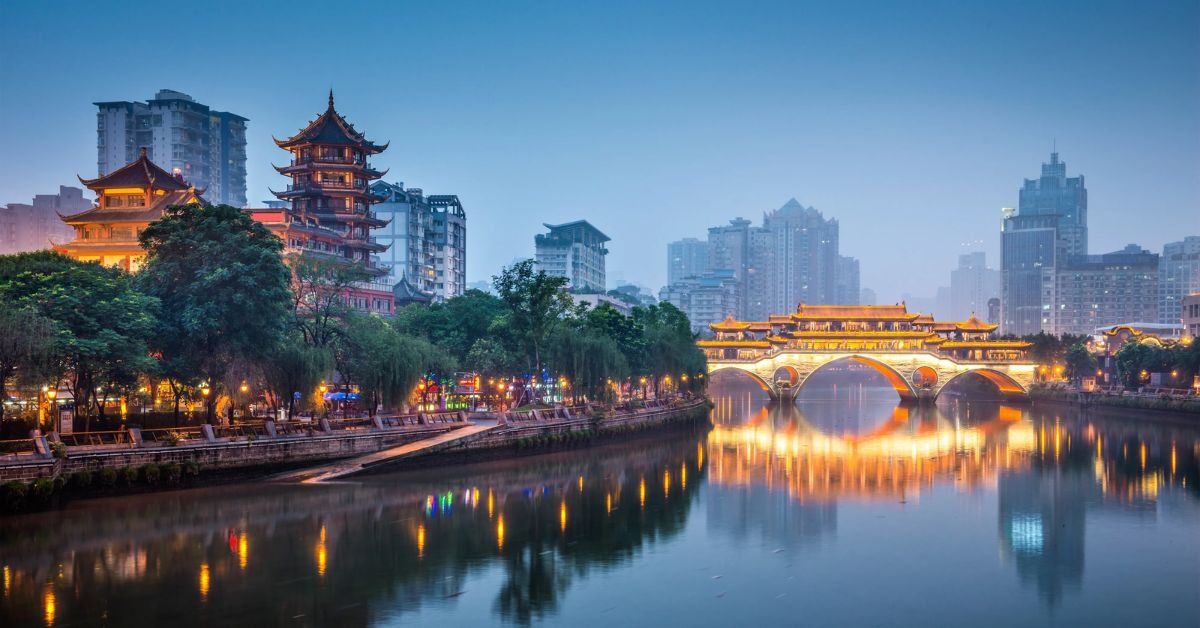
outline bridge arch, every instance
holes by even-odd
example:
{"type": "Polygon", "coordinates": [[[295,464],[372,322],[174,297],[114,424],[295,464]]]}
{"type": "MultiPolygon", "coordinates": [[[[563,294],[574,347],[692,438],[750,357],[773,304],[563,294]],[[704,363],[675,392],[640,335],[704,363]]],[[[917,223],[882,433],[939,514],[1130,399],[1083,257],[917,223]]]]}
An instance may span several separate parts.
{"type": "Polygon", "coordinates": [[[777,395],[773,386],[752,370],[736,366],[730,365],[728,366],[721,366],[710,371],[709,376],[711,377],[720,373],[727,373],[740,375],[749,378],[766,392],[774,399],[777,395]]]}
{"type": "Polygon", "coordinates": [[[870,367],[882,375],[898,394],[902,400],[912,400],[917,399],[918,395],[906,377],[890,366],[879,361],[860,355],[849,355],[838,357],[819,365],[806,375],[801,383],[797,392],[803,389],[804,385],[818,372],[834,364],[847,361],[856,362],[870,367]]]}
{"type": "Polygon", "coordinates": [[[964,377],[972,374],[980,376],[994,384],[1002,395],[1009,396],[1024,395],[1028,393],[1027,389],[1007,374],[990,368],[975,368],[955,375],[940,386],[937,391],[939,395],[950,385],[964,377]]]}

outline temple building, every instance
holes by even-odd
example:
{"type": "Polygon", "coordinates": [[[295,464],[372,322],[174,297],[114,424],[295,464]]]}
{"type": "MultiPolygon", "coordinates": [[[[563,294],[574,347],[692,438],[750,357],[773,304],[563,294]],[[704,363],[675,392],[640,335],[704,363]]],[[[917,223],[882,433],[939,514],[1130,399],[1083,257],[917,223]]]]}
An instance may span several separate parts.
{"type": "Polygon", "coordinates": [[[710,325],[716,339],[696,341],[708,358],[716,360],[753,360],[785,350],[811,352],[927,352],[959,360],[978,361],[1023,361],[1030,343],[1022,341],[1005,341],[988,339],[998,326],[982,322],[973,314],[965,321],[939,322],[929,315],[909,312],[905,304],[868,306],[810,305],[801,303],[792,314],[772,315],[765,321],[737,321],[729,314],[724,320],[710,325]]]}
{"type": "Polygon", "coordinates": [[[279,173],[292,178],[285,191],[271,192],[291,206],[252,211],[252,215],[283,239],[286,251],[304,256],[338,261],[358,266],[365,271],[365,279],[353,284],[345,297],[348,304],[356,309],[390,315],[394,310],[393,284],[388,280],[390,269],[378,261],[378,254],[389,247],[372,237],[372,231],[389,224],[375,216],[371,206],[381,199],[370,189],[370,182],[386,174],[374,169],[366,160],[388,148],[369,141],[336,111],[331,90],[327,109],[295,135],[284,140],[275,139],[276,145],[292,154],[288,165],[274,167],[279,173]]]}
{"type": "Polygon", "coordinates": [[[165,209],[173,205],[208,202],[201,196],[204,190],[198,190],[177,173],[169,173],[151,161],[143,147],[137,160],[98,178],[79,181],[97,195],[97,206],[81,212],[61,217],[63,222],[75,229],[75,239],[71,243],[54,245],[54,249],[81,261],[97,261],[106,266],[116,266],[132,272],[140,267],[144,252],[138,240],[139,235],[149,224],[161,218],[165,209]]]}

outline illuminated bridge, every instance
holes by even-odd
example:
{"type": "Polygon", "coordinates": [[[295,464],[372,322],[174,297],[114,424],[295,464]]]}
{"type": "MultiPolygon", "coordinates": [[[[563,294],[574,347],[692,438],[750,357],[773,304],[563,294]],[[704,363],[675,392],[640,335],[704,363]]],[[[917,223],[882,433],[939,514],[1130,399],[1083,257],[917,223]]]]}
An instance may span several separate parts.
{"type": "Polygon", "coordinates": [[[750,376],[774,398],[792,400],[811,375],[839,361],[850,360],[870,367],[882,374],[904,400],[933,399],[949,384],[970,373],[991,381],[1005,397],[1024,397],[1034,380],[1035,366],[1026,357],[1029,342],[990,339],[997,326],[980,321],[973,315],[966,321],[940,323],[928,315],[908,312],[905,304],[881,306],[801,305],[790,315],[773,315],[761,322],[736,321],[732,316],[710,326],[716,338],[696,341],[706,355],[709,373],[733,370],[750,376]]]}

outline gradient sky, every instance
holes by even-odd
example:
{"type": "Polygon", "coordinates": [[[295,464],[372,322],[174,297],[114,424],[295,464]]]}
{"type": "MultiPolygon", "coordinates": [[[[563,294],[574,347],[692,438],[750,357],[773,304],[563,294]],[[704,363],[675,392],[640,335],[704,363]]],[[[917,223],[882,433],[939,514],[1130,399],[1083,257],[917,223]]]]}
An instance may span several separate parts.
{"type": "Polygon", "coordinates": [[[334,88],[339,110],[373,140],[392,144],[374,163],[392,169],[386,179],[434,193],[458,193],[468,212],[468,281],[486,279],[515,258],[529,256],[541,224],[586,218],[610,236],[609,282],[623,278],[658,290],[666,276],[665,244],[741,215],[755,220],[793,197],[841,221],[841,253],[861,258],[862,282],[886,302],[906,293],[929,295],[946,282],[959,252],[982,247],[998,267],[1000,207],[1015,206],[1023,177],[1036,177],[1055,140],[1070,175],[1087,175],[1092,252],[1105,252],[1133,242],[1160,252],[1162,243],[1200,233],[1200,2],[970,2],[718,3],[576,2],[364,3],[342,2],[14,2],[5,7],[0,32],[0,203],[23,201],[96,172],[94,101],[146,100],[162,87],[186,92],[208,106],[248,117],[249,199],[254,206],[286,182],[269,167],[287,158],[270,140],[293,133],[324,109],[327,89],[334,88]]]}

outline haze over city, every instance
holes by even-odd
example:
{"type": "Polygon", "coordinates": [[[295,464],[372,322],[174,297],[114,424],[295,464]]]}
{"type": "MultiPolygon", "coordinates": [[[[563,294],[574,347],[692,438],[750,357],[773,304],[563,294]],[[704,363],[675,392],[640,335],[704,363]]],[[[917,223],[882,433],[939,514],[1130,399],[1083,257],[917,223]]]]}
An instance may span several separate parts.
{"type": "Polygon", "coordinates": [[[1055,144],[1071,175],[1088,177],[1092,252],[1113,251],[1133,241],[1152,250],[1200,226],[1200,120],[1200,4],[1148,3],[1131,13],[1123,3],[922,4],[862,3],[836,8],[765,2],[746,8],[723,3],[563,5],[522,3],[431,7],[406,3],[338,5],[343,17],[331,16],[325,3],[294,2],[283,6],[216,2],[177,8],[169,29],[161,29],[162,15],[140,3],[23,3],[8,7],[0,28],[7,63],[0,64],[0,143],[9,148],[0,162],[0,199],[21,200],[96,175],[95,101],[148,99],[160,88],[180,90],[213,107],[247,117],[248,201],[254,207],[287,182],[270,167],[287,159],[270,138],[290,136],[322,110],[331,87],[346,118],[391,149],[376,159],[391,181],[460,196],[470,215],[467,281],[485,280],[515,258],[530,256],[540,224],[586,218],[611,237],[608,275],[657,289],[665,283],[665,244],[740,216],[755,220],[793,198],[841,222],[841,252],[862,260],[862,283],[886,303],[943,283],[964,242],[981,242],[992,266],[998,266],[1000,208],[1015,206],[1022,179],[1035,177],[1055,144]],[[302,42],[343,19],[355,23],[354,39],[330,38],[335,55],[302,42]]]}

